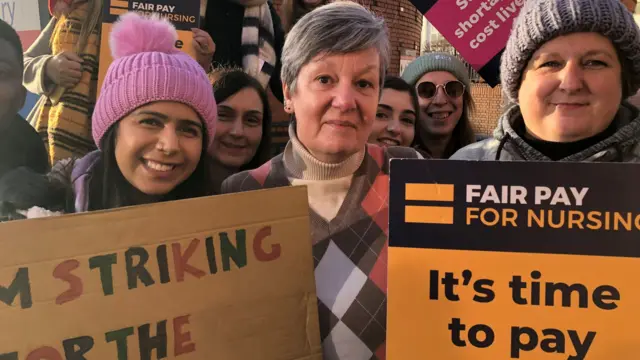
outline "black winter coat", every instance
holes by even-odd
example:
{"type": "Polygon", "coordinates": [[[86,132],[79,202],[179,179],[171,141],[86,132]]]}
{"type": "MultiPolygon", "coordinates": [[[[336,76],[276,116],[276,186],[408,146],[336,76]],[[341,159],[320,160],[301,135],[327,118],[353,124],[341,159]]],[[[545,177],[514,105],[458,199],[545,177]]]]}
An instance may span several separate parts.
{"type": "MultiPolygon", "coordinates": [[[[213,63],[214,67],[222,65],[242,67],[242,50],[241,43],[244,12],[244,7],[228,0],[209,0],[208,2],[204,20],[202,24],[202,29],[208,32],[216,45],[216,50],[213,59],[213,63]]],[[[281,65],[281,55],[284,42],[284,32],[282,26],[281,20],[271,2],[269,0],[268,5],[271,11],[274,29],[274,42],[273,46],[276,53],[277,59],[275,70],[270,80],[269,87],[277,99],[283,103],[283,98],[282,85],[280,77],[281,65]]]]}

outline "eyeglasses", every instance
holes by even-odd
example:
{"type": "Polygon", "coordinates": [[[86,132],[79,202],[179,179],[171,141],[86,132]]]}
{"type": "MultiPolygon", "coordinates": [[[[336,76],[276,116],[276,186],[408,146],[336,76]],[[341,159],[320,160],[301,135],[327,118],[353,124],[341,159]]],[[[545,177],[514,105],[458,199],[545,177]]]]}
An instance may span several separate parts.
{"type": "Polygon", "coordinates": [[[436,84],[428,81],[420,83],[417,88],[418,95],[422,98],[427,99],[432,99],[436,95],[439,88],[442,87],[444,90],[446,95],[452,98],[457,98],[463,95],[465,91],[465,86],[462,82],[454,80],[455,81],[449,81],[444,84],[436,84]]]}

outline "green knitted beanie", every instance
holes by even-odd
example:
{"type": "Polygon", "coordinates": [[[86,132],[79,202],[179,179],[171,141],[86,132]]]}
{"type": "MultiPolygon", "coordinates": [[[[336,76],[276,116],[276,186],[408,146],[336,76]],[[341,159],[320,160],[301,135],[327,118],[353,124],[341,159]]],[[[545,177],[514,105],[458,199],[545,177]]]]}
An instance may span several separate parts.
{"type": "Polygon", "coordinates": [[[401,76],[404,80],[412,86],[415,86],[417,81],[426,73],[437,71],[446,71],[452,74],[468,88],[470,87],[470,81],[468,71],[464,64],[456,57],[447,53],[437,52],[433,52],[422,55],[409,64],[404,71],[401,76]]]}

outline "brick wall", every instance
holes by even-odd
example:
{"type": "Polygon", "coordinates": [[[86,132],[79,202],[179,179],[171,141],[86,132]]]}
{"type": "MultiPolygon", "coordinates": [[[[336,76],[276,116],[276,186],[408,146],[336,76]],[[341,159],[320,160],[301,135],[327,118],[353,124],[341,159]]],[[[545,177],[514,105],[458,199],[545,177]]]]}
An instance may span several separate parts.
{"type": "MultiPolygon", "coordinates": [[[[407,50],[414,51],[419,55],[423,16],[416,9],[409,0],[355,0],[359,3],[368,8],[379,16],[384,17],[390,32],[391,60],[390,65],[388,70],[389,74],[398,75],[400,68],[400,58],[407,50]]],[[[283,0],[274,0],[274,5],[278,10],[283,0]]]]}
{"type": "Polygon", "coordinates": [[[419,55],[422,25],[423,16],[417,10],[408,0],[384,0],[370,1],[362,0],[363,5],[369,5],[369,8],[378,15],[384,17],[389,28],[391,49],[391,60],[388,73],[392,75],[398,75],[400,70],[400,57],[407,52],[415,52],[415,55],[419,55]]]}
{"type": "Polygon", "coordinates": [[[483,83],[472,83],[471,93],[476,106],[476,110],[471,116],[472,124],[476,133],[486,135],[491,135],[497,124],[498,119],[502,113],[503,107],[501,91],[501,86],[499,85],[493,88],[483,83]]]}

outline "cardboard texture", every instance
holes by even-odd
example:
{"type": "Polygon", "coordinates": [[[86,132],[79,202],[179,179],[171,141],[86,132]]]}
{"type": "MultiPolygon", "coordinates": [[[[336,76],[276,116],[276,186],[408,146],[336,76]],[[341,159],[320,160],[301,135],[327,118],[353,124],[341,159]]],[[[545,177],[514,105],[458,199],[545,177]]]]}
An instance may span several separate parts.
{"type": "Polygon", "coordinates": [[[56,360],[69,359],[209,359],[322,360],[308,212],[306,187],[287,187],[275,189],[51,218],[0,223],[0,359],[56,360]]]}
{"type": "Polygon", "coordinates": [[[108,69],[113,60],[109,43],[109,36],[114,22],[116,22],[119,16],[129,11],[135,11],[147,15],[155,14],[165,18],[171,21],[177,29],[178,39],[176,43],[176,47],[184,51],[195,59],[195,52],[192,45],[193,39],[193,34],[191,28],[200,28],[200,0],[148,0],[144,2],[129,0],[103,0],[104,9],[101,36],[99,67],[98,84],[98,97],[101,91],[102,85],[108,69]]]}
{"type": "Polygon", "coordinates": [[[640,312],[640,291],[634,274],[640,266],[640,217],[637,185],[640,169],[636,164],[499,162],[423,160],[392,160],[390,179],[390,223],[388,293],[387,360],[422,359],[482,360],[509,359],[544,360],[548,359],[637,360],[640,340],[635,324],[640,312]]]}

